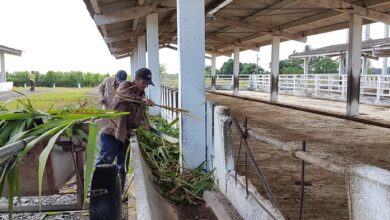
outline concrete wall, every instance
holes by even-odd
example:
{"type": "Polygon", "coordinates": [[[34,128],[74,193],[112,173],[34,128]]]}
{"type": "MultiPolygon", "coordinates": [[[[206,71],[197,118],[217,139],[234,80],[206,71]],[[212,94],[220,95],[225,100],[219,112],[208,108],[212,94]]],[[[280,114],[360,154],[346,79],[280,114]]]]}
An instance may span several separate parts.
{"type": "Polygon", "coordinates": [[[140,220],[163,220],[168,219],[173,220],[178,219],[176,212],[172,205],[165,200],[157,191],[152,182],[153,176],[149,168],[146,164],[142,157],[138,143],[136,139],[131,139],[131,155],[133,163],[134,169],[135,186],[136,194],[137,218],[140,220]]]}
{"type": "Polygon", "coordinates": [[[390,172],[380,168],[368,165],[353,165],[347,169],[347,186],[350,214],[350,218],[354,220],[379,220],[390,219],[390,172]]]}
{"type": "Polygon", "coordinates": [[[13,82],[3,82],[1,83],[0,84],[0,92],[4,92],[9,91],[13,89],[13,82]]]}
{"type": "Polygon", "coordinates": [[[231,124],[230,109],[226,107],[208,103],[209,109],[213,109],[213,121],[208,120],[207,128],[213,127],[213,132],[207,132],[208,136],[213,133],[213,136],[206,139],[208,140],[213,139],[212,149],[214,152],[208,151],[208,157],[212,162],[212,168],[215,168],[215,182],[218,188],[228,199],[244,219],[260,219],[264,220],[273,219],[284,219],[281,213],[272,206],[271,202],[261,196],[250,182],[248,183],[249,195],[246,194],[245,183],[245,178],[239,175],[238,174],[237,182],[233,177],[235,173],[234,168],[234,160],[232,147],[231,130],[231,124]]]}

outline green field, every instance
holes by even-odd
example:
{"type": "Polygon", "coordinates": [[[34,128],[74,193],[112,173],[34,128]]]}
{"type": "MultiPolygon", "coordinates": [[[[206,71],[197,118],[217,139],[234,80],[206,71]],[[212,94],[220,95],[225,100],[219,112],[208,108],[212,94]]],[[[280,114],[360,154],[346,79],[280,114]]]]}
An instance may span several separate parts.
{"type": "MultiPolygon", "coordinates": [[[[90,103],[90,106],[96,106],[97,94],[97,88],[79,88],[81,89],[73,88],[42,88],[38,87],[35,92],[30,92],[25,88],[15,88],[15,90],[19,91],[26,95],[31,101],[33,106],[38,109],[42,110],[46,110],[52,107],[54,109],[63,108],[70,105],[77,105],[78,107],[79,103],[84,103],[87,99],[90,103]]],[[[8,98],[0,100],[0,104],[5,104],[6,100],[19,99],[25,100],[26,98],[22,96],[12,97],[15,95],[10,92],[6,94],[10,97],[8,98]]],[[[8,104],[7,109],[12,110],[16,109],[21,107],[17,101],[13,100],[8,104]]]]}

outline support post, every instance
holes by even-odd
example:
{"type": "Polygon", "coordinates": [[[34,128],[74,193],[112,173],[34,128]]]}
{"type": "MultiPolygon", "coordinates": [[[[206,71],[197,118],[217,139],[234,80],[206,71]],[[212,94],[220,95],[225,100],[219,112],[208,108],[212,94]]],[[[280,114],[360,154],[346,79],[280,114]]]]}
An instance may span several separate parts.
{"type": "Polygon", "coordinates": [[[234,53],[233,74],[233,93],[234,95],[238,95],[239,89],[239,56],[240,48],[235,46],[234,49],[234,53]]]}
{"type": "MultiPolygon", "coordinates": [[[[368,63],[369,61],[367,57],[363,57],[363,66],[362,75],[367,75],[368,73],[368,63]]],[[[365,25],[365,35],[364,40],[369,40],[370,38],[370,24],[366,24],[368,25],[365,25]]]]}
{"type": "Polygon", "coordinates": [[[135,52],[133,52],[130,56],[130,73],[132,81],[134,79],[133,76],[136,70],[135,69],[135,52]]]}
{"type": "Polygon", "coordinates": [[[135,48],[135,50],[133,54],[134,54],[134,66],[133,64],[134,68],[134,72],[131,73],[132,80],[135,80],[135,72],[139,69],[138,62],[138,48],[135,48]]]}
{"type": "Polygon", "coordinates": [[[273,36],[272,39],[272,46],[271,65],[271,96],[270,101],[273,102],[277,102],[278,100],[278,91],[279,71],[279,51],[280,41],[280,37],[276,36],[273,36]]]}
{"type": "Polygon", "coordinates": [[[339,57],[339,76],[344,75],[345,75],[346,71],[345,73],[345,54],[341,54],[339,57]]]}
{"type": "MultiPolygon", "coordinates": [[[[383,59],[382,71],[382,75],[387,75],[388,73],[387,69],[388,65],[388,59],[389,58],[385,57],[383,59]]],[[[389,36],[389,25],[385,24],[384,25],[384,38],[388,38],[389,36]]]]}
{"type": "Polygon", "coordinates": [[[181,167],[189,169],[193,169],[206,160],[205,116],[205,93],[204,70],[205,62],[204,58],[205,50],[205,16],[204,0],[177,0],[178,53],[179,57],[179,102],[180,108],[190,110],[191,116],[181,114],[180,121],[180,133],[181,167]]]}
{"type": "MultiPolygon", "coordinates": [[[[149,92],[150,97],[156,104],[160,104],[160,76],[159,65],[160,67],[159,58],[159,46],[158,25],[158,13],[153,13],[146,16],[147,36],[148,65],[148,67],[152,73],[152,79],[154,83],[154,86],[150,87],[149,92]]],[[[155,106],[149,109],[149,113],[154,116],[159,115],[161,109],[155,106]]]]}
{"type": "Polygon", "coordinates": [[[349,24],[349,39],[348,60],[348,64],[347,71],[348,75],[347,88],[347,107],[346,111],[348,116],[355,116],[359,114],[360,87],[360,78],[361,56],[361,48],[362,26],[362,17],[355,14],[351,14],[349,24]]]}
{"type": "Polygon", "coordinates": [[[354,220],[375,219],[390,219],[390,171],[368,165],[353,165],[347,168],[347,190],[350,219],[354,220]]]}
{"type": "Polygon", "coordinates": [[[305,57],[304,60],[304,75],[308,75],[309,73],[309,57],[305,57]]]}
{"type": "Polygon", "coordinates": [[[212,91],[215,91],[216,89],[216,56],[215,54],[211,54],[211,76],[212,74],[211,79],[211,85],[212,91]]]}
{"type": "Polygon", "coordinates": [[[146,56],[145,39],[145,35],[143,35],[138,37],[138,64],[138,69],[141,68],[145,68],[146,66],[146,56]]]}
{"type": "Polygon", "coordinates": [[[6,82],[6,77],[5,66],[5,62],[4,53],[2,53],[4,52],[0,53],[0,61],[1,65],[0,74],[0,83],[2,82],[6,82]]]}

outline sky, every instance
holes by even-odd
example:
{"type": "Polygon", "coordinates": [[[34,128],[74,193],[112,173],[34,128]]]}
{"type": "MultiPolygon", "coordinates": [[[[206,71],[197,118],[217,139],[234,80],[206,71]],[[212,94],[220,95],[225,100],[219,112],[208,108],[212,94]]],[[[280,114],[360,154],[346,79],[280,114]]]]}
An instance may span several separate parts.
{"type": "MultiPolygon", "coordinates": [[[[22,50],[22,57],[5,54],[5,63],[6,71],[10,72],[28,70],[34,70],[44,73],[49,70],[60,71],[66,71],[77,70],[86,72],[107,73],[114,74],[119,68],[130,72],[130,58],[125,58],[117,60],[110,53],[93,20],[90,16],[83,1],[77,0],[0,0],[0,45],[22,50]]],[[[346,42],[346,29],[308,37],[307,44],[290,41],[281,43],[280,50],[280,59],[286,59],[295,50],[301,52],[306,44],[311,46],[315,48],[346,42]]],[[[177,52],[169,49],[160,49],[160,63],[165,65],[169,73],[178,73],[177,52]]],[[[271,46],[260,47],[259,56],[259,65],[268,71],[271,55],[271,46]]],[[[249,63],[256,63],[256,51],[245,51],[240,53],[240,62],[249,63]]],[[[383,24],[376,23],[371,25],[371,39],[383,38],[383,24]]],[[[217,69],[230,58],[224,56],[217,58],[217,69]]],[[[374,61],[372,66],[381,67],[381,61],[374,61]]],[[[210,60],[206,60],[206,65],[210,65],[210,60]]]]}

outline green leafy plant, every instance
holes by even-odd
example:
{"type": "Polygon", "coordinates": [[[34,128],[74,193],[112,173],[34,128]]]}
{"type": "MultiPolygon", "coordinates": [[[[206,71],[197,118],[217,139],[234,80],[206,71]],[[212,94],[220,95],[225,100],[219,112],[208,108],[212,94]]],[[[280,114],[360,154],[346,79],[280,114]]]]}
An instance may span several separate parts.
{"type": "MultiPolygon", "coordinates": [[[[8,151],[0,159],[0,194],[1,196],[5,181],[8,181],[9,203],[9,216],[12,220],[13,199],[16,194],[20,197],[19,188],[19,168],[28,152],[35,147],[38,142],[48,140],[47,144],[39,157],[38,177],[39,183],[39,197],[41,197],[43,177],[47,159],[55,143],[60,136],[65,136],[70,137],[74,135],[82,138],[86,135],[80,128],[83,123],[89,123],[88,143],[87,148],[86,173],[84,181],[84,191],[88,193],[93,171],[93,163],[97,132],[97,125],[92,121],[102,118],[112,118],[127,114],[125,113],[93,109],[89,109],[87,105],[77,108],[70,107],[62,110],[49,110],[46,112],[35,109],[29,99],[25,96],[25,100],[14,99],[23,107],[15,111],[7,111],[7,105],[11,102],[9,101],[0,106],[0,152],[8,151]]],[[[85,192],[84,201],[86,198],[85,192]]]]}
{"type": "MultiPolygon", "coordinates": [[[[175,204],[179,205],[196,204],[201,198],[204,191],[213,187],[213,174],[214,170],[208,172],[204,169],[205,165],[205,162],[201,164],[194,170],[185,170],[184,174],[180,173],[183,169],[180,165],[180,154],[179,145],[170,143],[166,141],[162,138],[142,128],[141,128],[136,131],[138,141],[141,147],[141,151],[146,162],[151,169],[152,173],[155,177],[153,181],[158,192],[164,197],[175,204]]],[[[179,130],[171,127],[175,124],[173,123],[168,124],[160,117],[150,117],[150,119],[156,126],[159,130],[173,137],[179,137],[179,130]]],[[[178,119],[173,121],[177,123],[178,119]]]]}

